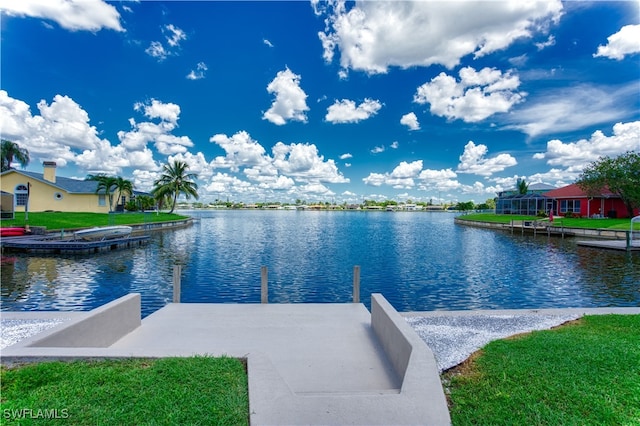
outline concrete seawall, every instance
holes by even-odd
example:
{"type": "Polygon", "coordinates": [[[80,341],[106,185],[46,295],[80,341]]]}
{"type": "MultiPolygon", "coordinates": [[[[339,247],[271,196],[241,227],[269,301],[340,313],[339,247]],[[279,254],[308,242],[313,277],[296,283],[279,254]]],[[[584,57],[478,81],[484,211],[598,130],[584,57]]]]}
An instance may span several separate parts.
{"type": "MultiPolygon", "coordinates": [[[[524,225],[524,231],[532,232],[535,228],[538,234],[546,234],[548,229],[550,234],[556,235],[582,237],[604,239],[625,240],[630,231],[626,230],[615,230],[604,228],[592,229],[568,227],[551,225],[547,222],[542,226],[529,226],[524,225]]],[[[499,223],[469,220],[456,217],[454,220],[455,224],[484,228],[500,230],[511,232],[521,232],[523,229],[523,222],[537,222],[533,220],[529,221],[518,220],[511,223],[499,223]]],[[[636,238],[640,235],[640,231],[634,231],[633,234],[636,238]]]]}
{"type": "Polygon", "coordinates": [[[133,233],[142,233],[154,231],[163,231],[161,230],[180,228],[191,226],[193,223],[193,218],[190,217],[186,219],[168,222],[155,222],[142,224],[128,225],[133,227],[133,233]]]}

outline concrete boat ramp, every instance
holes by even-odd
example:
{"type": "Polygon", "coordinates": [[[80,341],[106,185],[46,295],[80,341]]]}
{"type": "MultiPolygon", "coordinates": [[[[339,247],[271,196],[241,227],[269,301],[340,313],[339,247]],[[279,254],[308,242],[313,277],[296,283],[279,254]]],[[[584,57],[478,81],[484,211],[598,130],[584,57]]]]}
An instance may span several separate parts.
{"type": "MultiPolygon", "coordinates": [[[[361,304],[170,304],[144,319],[140,320],[140,294],[131,294],[87,313],[57,312],[65,321],[3,349],[2,363],[49,359],[188,356],[195,355],[225,355],[247,359],[249,388],[250,421],[252,425],[344,424],[361,425],[448,425],[450,419],[434,355],[398,312],[379,294],[372,295],[371,313],[361,304]]],[[[2,319],[17,318],[56,318],[56,313],[2,312],[2,319]]]]}

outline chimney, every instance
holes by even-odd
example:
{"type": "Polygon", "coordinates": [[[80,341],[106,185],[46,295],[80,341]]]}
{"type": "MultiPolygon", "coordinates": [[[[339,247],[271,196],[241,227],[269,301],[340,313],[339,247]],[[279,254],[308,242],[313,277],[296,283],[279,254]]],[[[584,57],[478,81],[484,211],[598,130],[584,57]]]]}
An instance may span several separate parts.
{"type": "Polygon", "coordinates": [[[54,183],[56,182],[56,162],[52,161],[45,161],[43,162],[44,172],[44,180],[54,183]]]}

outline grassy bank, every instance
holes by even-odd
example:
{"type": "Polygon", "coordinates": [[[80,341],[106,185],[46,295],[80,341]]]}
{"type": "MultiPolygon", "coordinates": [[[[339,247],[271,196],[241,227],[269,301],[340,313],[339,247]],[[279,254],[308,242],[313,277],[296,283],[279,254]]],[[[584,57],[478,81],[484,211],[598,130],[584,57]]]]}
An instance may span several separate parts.
{"type": "MultiPolygon", "coordinates": [[[[28,215],[28,222],[29,226],[44,226],[49,230],[71,229],[113,225],[131,225],[148,223],[153,222],[164,222],[184,219],[187,217],[182,215],[150,212],[144,213],[115,213],[111,214],[89,213],[49,212],[30,212],[28,215]]],[[[0,223],[2,227],[23,227],[25,224],[24,212],[15,212],[15,219],[2,219],[0,223]]]]}
{"type": "MultiPolygon", "coordinates": [[[[630,230],[630,219],[614,219],[608,218],[602,219],[580,218],[561,218],[555,217],[553,224],[556,226],[561,226],[574,228],[595,229],[609,229],[630,230]]],[[[503,223],[507,224],[514,220],[518,221],[523,220],[540,220],[541,218],[534,216],[510,215],[501,215],[490,213],[482,213],[478,214],[469,214],[458,216],[459,219],[463,220],[478,221],[496,223],[503,223]]],[[[640,223],[636,222],[634,225],[634,230],[640,230],[640,223]]]]}
{"type": "Polygon", "coordinates": [[[48,362],[8,369],[3,366],[1,371],[2,407],[3,424],[40,424],[48,415],[51,422],[62,422],[66,424],[204,424],[237,425],[248,424],[248,390],[246,369],[241,361],[233,358],[193,357],[194,358],[136,359],[100,361],[48,362]]]}
{"type": "Polygon", "coordinates": [[[571,324],[552,330],[541,331],[493,342],[461,366],[442,375],[448,391],[453,425],[489,424],[496,425],[530,424],[621,425],[640,425],[640,315],[610,315],[606,316],[587,316],[571,324]]]}

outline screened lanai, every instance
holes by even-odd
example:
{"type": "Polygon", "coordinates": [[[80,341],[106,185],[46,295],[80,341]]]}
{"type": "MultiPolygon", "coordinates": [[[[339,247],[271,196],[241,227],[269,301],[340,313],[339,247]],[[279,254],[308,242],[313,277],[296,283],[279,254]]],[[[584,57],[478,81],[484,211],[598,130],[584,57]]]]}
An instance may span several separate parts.
{"type": "Polygon", "coordinates": [[[527,194],[517,194],[500,197],[496,200],[496,214],[508,214],[531,215],[536,215],[540,212],[549,213],[553,205],[553,200],[543,195],[532,193],[527,194]]]}

